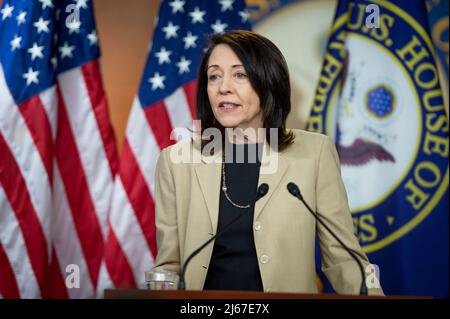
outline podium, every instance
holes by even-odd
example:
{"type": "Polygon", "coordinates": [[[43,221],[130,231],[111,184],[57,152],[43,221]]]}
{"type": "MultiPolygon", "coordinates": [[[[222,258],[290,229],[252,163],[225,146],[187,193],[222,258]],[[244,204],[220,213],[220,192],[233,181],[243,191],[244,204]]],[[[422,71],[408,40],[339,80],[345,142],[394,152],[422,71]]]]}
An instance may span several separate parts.
{"type": "Polygon", "coordinates": [[[329,294],[314,294],[292,293],[270,293],[258,292],[236,291],[195,291],[187,290],[185,291],[175,290],[155,291],[143,289],[105,289],[104,294],[104,299],[186,299],[190,300],[195,299],[433,299],[430,297],[403,296],[365,296],[351,295],[329,294]]]}

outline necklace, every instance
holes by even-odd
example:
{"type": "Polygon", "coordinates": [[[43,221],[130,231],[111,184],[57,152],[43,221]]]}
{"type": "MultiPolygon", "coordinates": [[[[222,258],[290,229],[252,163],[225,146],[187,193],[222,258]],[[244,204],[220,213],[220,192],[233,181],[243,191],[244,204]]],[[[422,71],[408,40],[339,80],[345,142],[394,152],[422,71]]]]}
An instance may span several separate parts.
{"type": "Polygon", "coordinates": [[[227,191],[226,180],[225,175],[225,161],[223,158],[222,167],[222,190],[224,193],[227,200],[234,206],[238,208],[243,209],[250,208],[251,205],[249,204],[245,205],[241,205],[237,204],[233,201],[231,199],[227,191]]]}

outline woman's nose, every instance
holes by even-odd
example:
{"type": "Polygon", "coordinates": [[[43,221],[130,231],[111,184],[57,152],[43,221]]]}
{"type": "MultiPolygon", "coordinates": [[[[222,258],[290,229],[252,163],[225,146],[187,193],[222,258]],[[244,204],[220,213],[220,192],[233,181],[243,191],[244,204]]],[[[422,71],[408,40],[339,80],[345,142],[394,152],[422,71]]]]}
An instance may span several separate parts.
{"type": "Polygon", "coordinates": [[[228,76],[224,76],[222,79],[222,80],[219,87],[219,92],[222,94],[226,94],[231,92],[232,91],[232,87],[231,80],[228,76]]]}

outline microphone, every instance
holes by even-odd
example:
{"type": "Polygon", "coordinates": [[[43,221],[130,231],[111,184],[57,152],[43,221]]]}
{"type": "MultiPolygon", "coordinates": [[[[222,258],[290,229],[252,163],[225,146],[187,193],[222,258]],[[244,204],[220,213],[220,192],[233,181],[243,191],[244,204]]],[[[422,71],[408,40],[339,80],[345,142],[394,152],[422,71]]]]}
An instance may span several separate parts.
{"type": "MultiPolygon", "coordinates": [[[[178,290],[185,290],[185,275],[187,267],[189,263],[192,259],[194,257],[200,252],[211,242],[215,239],[219,237],[229,229],[231,225],[232,225],[244,215],[245,215],[245,211],[244,213],[237,215],[231,222],[209,239],[203,244],[193,252],[188,257],[181,268],[180,278],[178,286],[178,290]]],[[[268,192],[269,188],[268,184],[264,183],[258,187],[257,192],[255,199],[255,203],[261,198],[265,196],[268,192]]]]}
{"type": "Polygon", "coordinates": [[[306,202],[303,197],[298,187],[295,183],[291,182],[287,184],[288,191],[295,197],[299,199],[306,207],[308,210],[314,217],[340,244],[350,255],[357,263],[361,271],[362,281],[360,289],[360,295],[368,295],[367,288],[365,281],[365,276],[362,263],[355,255],[339,238],[322,220],[317,212],[314,212],[306,202]]]}

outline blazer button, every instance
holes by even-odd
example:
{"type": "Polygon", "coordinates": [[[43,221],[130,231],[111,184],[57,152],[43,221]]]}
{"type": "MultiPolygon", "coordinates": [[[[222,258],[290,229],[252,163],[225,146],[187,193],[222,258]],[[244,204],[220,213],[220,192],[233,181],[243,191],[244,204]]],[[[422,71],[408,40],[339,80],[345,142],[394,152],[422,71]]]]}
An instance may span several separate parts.
{"type": "Polygon", "coordinates": [[[268,256],[264,254],[265,255],[261,255],[260,260],[261,263],[264,264],[268,263],[269,259],[269,256],[268,256]]]}
{"type": "Polygon", "coordinates": [[[255,232],[256,231],[262,230],[261,229],[262,227],[260,223],[258,222],[257,221],[254,225],[255,232]]]}

